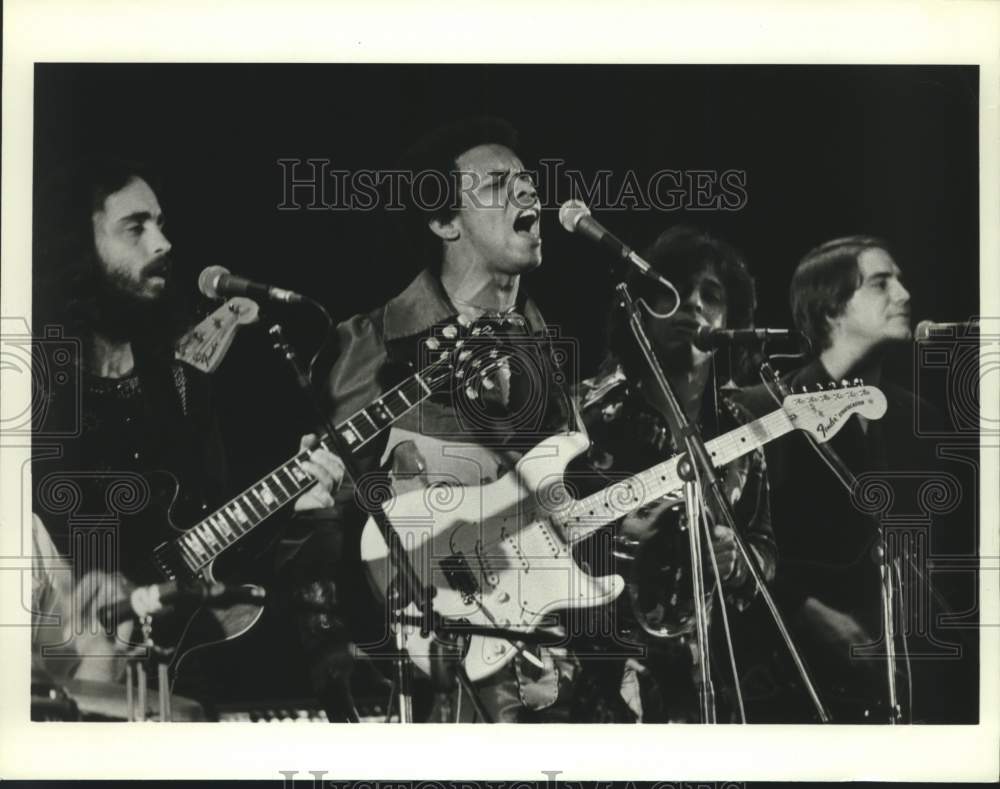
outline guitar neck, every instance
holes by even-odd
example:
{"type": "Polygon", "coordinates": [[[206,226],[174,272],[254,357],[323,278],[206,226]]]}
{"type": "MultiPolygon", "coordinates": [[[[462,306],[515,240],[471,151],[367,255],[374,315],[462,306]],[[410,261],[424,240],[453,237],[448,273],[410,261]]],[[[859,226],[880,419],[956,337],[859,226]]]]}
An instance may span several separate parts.
{"type": "Polygon", "coordinates": [[[343,446],[356,453],[380,433],[429,396],[433,390],[432,383],[434,379],[433,370],[425,370],[424,375],[415,374],[383,395],[370,405],[360,410],[337,426],[336,430],[343,446]]]}
{"type": "MultiPolygon", "coordinates": [[[[296,498],[316,481],[302,465],[309,459],[309,451],[302,451],[173,541],[185,563],[192,572],[197,572],[207,566],[224,551],[279,509],[296,498]]],[[[422,374],[415,374],[387,392],[372,404],[358,411],[335,428],[342,446],[349,448],[352,454],[359,451],[380,433],[429,396],[433,390],[431,383],[435,380],[433,365],[422,374]]],[[[319,441],[323,448],[336,452],[332,438],[328,434],[319,441]]]]}
{"type": "MultiPolygon", "coordinates": [[[[683,481],[678,473],[679,456],[675,456],[659,464],[574,503],[562,522],[572,530],[568,532],[571,543],[583,539],[596,530],[646,505],[683,487],[683,481]]],[[[792,431],[795,427],[784,410],[780,409],[707,442],[706,447],[715,467],[722,466],[792,431]]]]}

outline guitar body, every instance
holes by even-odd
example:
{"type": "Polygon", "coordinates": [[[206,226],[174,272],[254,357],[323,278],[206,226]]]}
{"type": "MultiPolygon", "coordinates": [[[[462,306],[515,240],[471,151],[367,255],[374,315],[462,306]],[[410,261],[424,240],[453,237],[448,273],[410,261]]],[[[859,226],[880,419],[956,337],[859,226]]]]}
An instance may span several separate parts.
{"type": "MultiPolygon", "coordinates": [[[[496,627],[528,633],[547,623],[550,614],[561,610],[599,606],[615,600],[625,587],[620,576],[592,577],[576,564],[558,515],[572,501],[566,500],[563,477],[567,464],[590,446],[587,436],[570,432],[548,439],[528,452],[510,473],[483,487],[431,487],[402,494],[383,505],[422,584],[434,588],[433,607],[443,618],[485,627],[496,627]]],[[[473,682],[486,678],[511,661],[518,648],[507,640],[473,636],[463,666],[473,682]]],[[[361,553],[379,593],[389,593],[392,578],[387,546],[375,521],[370,518],[362,534],[361,553]]]]}
{"type": "MultiPolygon", "coordinates": [[[[475,625],[528,633],[545,624],[549,614],[558,610],[594,607],[616,600],[626,586],[620,575],[590,576],[577,565],[571,549],[599,529],[682,488],[678,455],[580,500],[572,499],[563,481],[567,464],[589,447],[588,437],[578,433],[564,433],[546,440],[527,453],[509,474],[485,486],[434,486],[400,494],[381,505],[423,586],[434,590],[433,608],[441,617],[475,625]]],[[[705,447],[718,468],[795,429],[808,431],[820,444],[834,436],[853,413],[875,420],[885,414],[887,403],[882,391],[859,383],[785,397],[780,409],[709,441],[705,447]]],[[[690,614],[673,603],[684,586],[684,557],[678,545],[660,546],[675,560],[664,563],[654,550],[634,585],[641,587],[644,574],[655,589],[665,587],[670,597],[648,599],[639,588],[631,591],[634,612],[648,636],[673,638],[689,626],[690,614]],[[673,621],[664,621],[656,611],[673,607],[673,621]]],[[[520,645],[503,640],[473,636],[464,663],[469,679],[480,680],[496,672],[516,654],[520,645]]],[[[383,534],[373,519],[369,519],[362,534],[361,551],[377,590],[393,602],[392,566],[383,534]]],[[[407,649],[420,667],[426,666],[426,654],[417,658],[407,649]]],[[[666,533],[675,543],[679,530],[666,533]]]]}
{"type": "MultiPolygon", "coordinates": [[[[176,652],[171,661],[171,671],[176,671],[184,659],[197,650],[236,639],[250,631],[262,617],[264,608],[260,605],[236,603],[223,606],[200,606],[189,616],[180,641],[176,644],[176,652]]],[[[262,599],[266,592],[261,586],[248,584],[228,585],[230,589],[238,589],[246,599],[257,596],[262,599]]],[[[211,584],[216,582],[211,567],[195,578],[211,584]]]]}
{"type": "MultiPolygon", "coordinates": [[[[213,584],[218,582],[214,561],[197,572],[190,571],[176,552],[176,540],[188,531],[175,525],[174,512],[180,509],[180,488],[175,477],[167,472],[154,472],[142,475],[150,482],[151,501],[140,513],[122,522],[119,527],[120,544],[124,547],[120,555],[120,570],[132,585],[141,586],[175,580],[181,584],[198,582],[213,584]]],[[[262,616],[263,610],[259,605],[237,603],[223,606],[202,606],[178,605],[172,612],[156,615],[153,624],[153,639],[158,646],[176,649],[170,661],[171,670],[175,671],[184,658],[195,650],[234,639],[248,632],[262,616]]],[[[226,584],[231,591],[240,590],[245,598],[265,594],[260,587],[250,584],[226,584]]],[[[234,577],[236,561],[222,565],[222,578],[234,577]]],[[[228,560],[234,556],[230,552],[221,558],[228,560]]]]}
{"type": "MultiPolygon", "coordinates": [[[[638,642],[670,640],[691,633],[695,627],[695,607],[693,603],[690,546],[690,536],[683,501],[668,498],[661,501],[653,533],[641,541],[622,536],[616,539],[614,555],[616,566],[627,581],[627,594],[623,595],[619,617],[629,638],[638,642]]],[[[715,581],[708,551],[703,554],[702,571],[706,586],[704,601],[707,609],[715,592],[715,581]]],[[[714,520],[710,509],[705,514],[713,526],[714,520]]]]}

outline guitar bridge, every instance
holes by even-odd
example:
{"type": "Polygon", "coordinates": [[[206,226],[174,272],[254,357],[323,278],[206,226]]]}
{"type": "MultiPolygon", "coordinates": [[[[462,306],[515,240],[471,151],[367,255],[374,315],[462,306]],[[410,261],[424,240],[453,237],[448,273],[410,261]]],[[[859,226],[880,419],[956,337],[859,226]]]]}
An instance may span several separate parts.
{"type": "Polygon", "coordinates": [[[195,575],[184,561],[175,543],[168,542],[160,545],[153,552],[153,562],[161,574],[168,580],[191,580],[195,575]]]}
{"type": "Polygon", "coordinates": [[[446,580],[453,589],[461,594],[464,603],[471,604],[480,592],[480,586],[462,553],[456,553],[443,559],[440,564],[446,580]]]}

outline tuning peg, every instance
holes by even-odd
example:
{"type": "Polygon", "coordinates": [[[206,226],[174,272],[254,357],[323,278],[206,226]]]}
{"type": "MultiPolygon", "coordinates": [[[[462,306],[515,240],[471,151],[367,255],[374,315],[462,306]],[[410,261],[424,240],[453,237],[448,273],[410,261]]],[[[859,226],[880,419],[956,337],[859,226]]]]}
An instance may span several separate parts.
{"type": "Polygon", "coordinates": [[[849,381],[845,378],[841,380],[841,387],[846,388],[850,386],[850,385],[849,381]]]}
{"type": "Polygon", "coordinates": [[[471,351],[463,350],[458,355],[458,360],[461,362],[467,360],[471,355],[471,351]]]}
{"type": "Polygon", "coordinates": [[[832,381],[828,383],[827,389],[836,389],[838,385],[837,384],[836,382],[832,381]]]}
{"type": "Polygon", "coordinates": [[[483,377],[482,382],[483,388],[487,390],[491,390],[495,388],[494,382],[488,378],[483,377]]]}
{"type": "Polygon", "coordinates": [[[430,350],[436,350],[440,347],[440,343],[438,339],[434,337],[428,337],[425,341],[425,346],[430,350]]]}
{"type": "Polygon", "coordinates": [[[854,379],[854,385],[861,386],[865,385],[864,384],[863,379],[859,377],[854,379]]]}
{"type": "Polygon", "coordinates": [[[457,317],[457,322],[464,327],[468,327],[471,323],[471,321],[466,315],[460,314],[457,317]]]}
{"type": "Polygon", "coordinates": [[[443,328],[442,333],[443,336],[448,339],[453,339],[457,337],[458,333],[458,329],[453,325],[448,325],[443,328]]]}
{"type": "Polygon", "coordinates": [[[476,326],[478,327],[473,328],[471,332],[472,336],[480,336],[482,333],[482,327],[476,326]]]}
{"type": "Polygon", "coordinates": [[[478,399],[478,394],[473,387],[467,386],[465,390],[466,395],[469,399],[474,400],[478,399]]]}

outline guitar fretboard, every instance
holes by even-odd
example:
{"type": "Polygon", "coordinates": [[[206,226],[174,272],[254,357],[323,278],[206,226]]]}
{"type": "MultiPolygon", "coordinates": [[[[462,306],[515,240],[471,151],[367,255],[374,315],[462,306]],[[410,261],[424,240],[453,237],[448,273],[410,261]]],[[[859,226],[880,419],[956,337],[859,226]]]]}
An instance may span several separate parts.
{"type": "MultiPolygon", "coordinates": [[[[568,535],[571,542],[582,540],[594,531],[684,486],[677,469],[680,458],[675,456],[659,464],[571,504],[562,520],[565,526],[570,527],[568,535]]],[[[780,409],[759,419],[733,430],[706,443],[706,448],[715,466],[722,466],[792,431],[795,427],[786,412],[780,409]]]]}
{"type": "Polygon", "coordinates": [[[343,444],[355,452],[432,393],[432,388],[420,374],[416,374],[385,394],[371,405],[361,410],[340,424],[336,429],[343,444]]]}
{"type": "MultiPolygon", "coordinates": [[[[178,553],[191,571],[196,573],[207,566],[224,551],[278,510],[296,498],[316,481],[303,465],[309,458],[309,451],[303,451],[250,487],[222,507],[174,540],[178,553]]],[[[343,445],[355,453],[432,393],[436,385],[447,378],[446,365],[440,360],[391,389],[370,405],[358,411],[335,428],[343,445]]],[[[334,443],[327,434],[320,442],[324,449],[333,450],[334,443]]]]}

